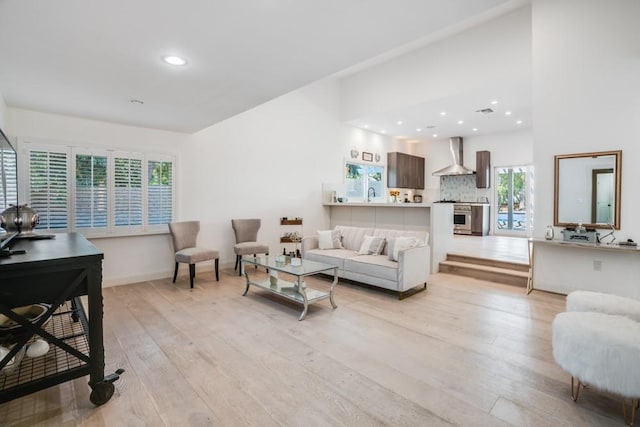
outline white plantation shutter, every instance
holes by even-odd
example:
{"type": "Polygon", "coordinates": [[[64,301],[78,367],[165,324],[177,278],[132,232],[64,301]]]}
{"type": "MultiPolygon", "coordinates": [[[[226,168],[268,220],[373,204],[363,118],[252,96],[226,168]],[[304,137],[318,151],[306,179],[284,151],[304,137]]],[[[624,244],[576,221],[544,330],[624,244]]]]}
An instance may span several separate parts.
{"type": "Polygon", "coordinates": [[[174,186],[173,179],[173,162],[166,160],[149,160],[147,171],[147,192],[148,206],[147,211],[148,225],[154,225],[167,224],[171,222],[173,217],[173,190],[174,186]]]}
{"type": "Polygon", "coordinates": [[[2,182],[0,182],[0,213],[10,206],[8,205],[17,202],[17,157],[15,152],[11,149],[0,149],[0,166],[3,170],[0,173],[0,178],[2,178],[2,182]]]}
{"type": "Polygon", "coordinates": [[[18,156],[20,176],[18,180],[22,197],[40,216],[39,230],[48,229],[55,231],[78,231],[93,237],[115,235],[123,236],[144,233],[167,232],[166,225],[174,219],[175,179],[175,158],[167,155],[147,153],[139,153],[67,146],[56,143],[23,141],[21,152],[18,156]]]}
{"type": "Polygon", "coordinates": [[[28,175],[29,179],[28,198],[29,206],[35,210],[39,215],[40,220],[37,228],[62,230],[68,228],[68,199],[69,195],[68,188],[68,151],[63,151],[34,150],[28,150],[28,175]]]}
{"type": "Polygon", "coordinates": [[[97,231],[106,231],[108,223],[108,215],[109,197],[107,172],[108,168],[108,157],[106,153],[86,152],[79,150],[74,150],[75,170],[74,189],[75,229],[91,228],[97,231]]]}
{"type": "Polygon", "coordinates": [[[143,222],[143,198],[142,155],[134,156],[133,154],[121,153],[115,153],[113,156],[114,201],[113,199],[113,226],[120,227],[142,226],[143,222]]]}

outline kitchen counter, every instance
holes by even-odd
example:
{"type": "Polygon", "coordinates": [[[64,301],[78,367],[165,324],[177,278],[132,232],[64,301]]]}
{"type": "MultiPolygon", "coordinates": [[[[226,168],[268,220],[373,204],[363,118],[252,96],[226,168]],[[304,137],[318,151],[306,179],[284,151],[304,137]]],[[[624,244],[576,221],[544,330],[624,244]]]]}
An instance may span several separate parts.
{"type": "Polygon", "coordinates": [[[371,207],[394,208],[429,208],[433,204],[429,203],[377,203],[355,202],[349,202],[345,203],[324,203],[323,206],[333,206],[356,207],[371,207]]]}

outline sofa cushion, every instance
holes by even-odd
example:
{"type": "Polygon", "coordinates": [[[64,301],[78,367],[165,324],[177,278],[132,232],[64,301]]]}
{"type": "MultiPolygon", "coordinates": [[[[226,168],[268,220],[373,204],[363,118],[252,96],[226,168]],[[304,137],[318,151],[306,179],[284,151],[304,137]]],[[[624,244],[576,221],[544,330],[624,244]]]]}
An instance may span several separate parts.
{"type": "Polygon", "coordinates": [[[335,230],[339,230],[342,236],[342,245],[345,249],[349,249],[353,251],[358,251],[366,235],[373,235],[373,229],[371,228],[344,226],[335,226],[335,230]]]}
{"type": "Polygon", "coordinates": [[[369,276],[378,277],[389,280],[396,281],[398,280],[398,262],[390,261],[385,255],[358,255],[358,256],[344,260],[344,266],[345,270],[369,276]]]}
{"type": "Polygon", "coordinates": [[[383,237],[387,240],[387,244],[384,248],[382,254],[384,255],[388,255],[389,241],[390,238],[399,237],[412,237],[418,240],[418,246],[426,245],[428,242],[429,235],[428,231],[403,230],[383,229],[375,229],[373,233],[374,236],[379,236],[383,237]]]}
{"type": "Polygon", "coordinates": [[[341,239],[341,233],[337,230],[318,230],[318,243],[319,249],[337,249],[342,248],[341,239]]]}
{"type": "Polygon", "coordinates": [[[415,238],[411,237],[395,237],[388,240],[387,249],[388,253],[387,256],[389,260],[394,261],[398,261],[399,252],[413,247],[419,246],[421,242],[415,238]]]}
{"type": "Polygon", "coordinates": [[[382,251],[385,244],[385,238],[378,236],[365,236],[363,241],[358,251],[358,254],[365,255],[381,255],[382,251]]]}
{"type": "Polygon", "coordinates": [[[313,249],[305,252],[304,258],[312,261],[316,261],[335,266],[342,270],[344,269],[344,260],[358,255],[354,251],[346,249],[329,249],[325,250],[317,249],[313,249]]]}

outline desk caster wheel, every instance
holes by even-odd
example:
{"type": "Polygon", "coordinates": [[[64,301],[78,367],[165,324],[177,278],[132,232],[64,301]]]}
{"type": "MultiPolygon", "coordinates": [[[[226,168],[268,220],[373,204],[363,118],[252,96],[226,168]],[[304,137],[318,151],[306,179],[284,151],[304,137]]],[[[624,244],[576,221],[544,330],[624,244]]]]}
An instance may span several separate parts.
{"type": "Polygon", "coordinates": [[[112,382],[102,382],[94,387],[90,395],[90,401],[97,406],[99,406],[109,401],[112,396],[113,396],[115,388],[112,382]]]}

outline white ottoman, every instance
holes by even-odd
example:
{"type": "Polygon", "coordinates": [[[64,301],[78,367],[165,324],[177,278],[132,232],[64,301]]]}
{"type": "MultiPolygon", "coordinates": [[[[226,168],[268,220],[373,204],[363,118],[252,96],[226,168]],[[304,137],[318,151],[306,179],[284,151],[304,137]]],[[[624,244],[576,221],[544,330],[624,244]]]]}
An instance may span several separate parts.
{"type": "Polygon", "coordinates": [[[579,388],[581,383],[631,399],[632,409],[632,424],[640,395],[640,324],[626,317],[589,312],[565,312],[557,315],[553,321],[552,332],[553,356],[560,367],[572,376],[572,397],[577,401],[579,388]],[[573,383],[574,378],[578,380],[578,389],[574,396],[573,383]]]}
{"type": "Polygon", "coordinates": [[[640,301],[632,298],[623,297],[615,295],[603,293],[587,291],[574,291],[567,296],[566,303],[566,311],[596,312],[609,314],[626,316],[640,323],[640,301]]]}

